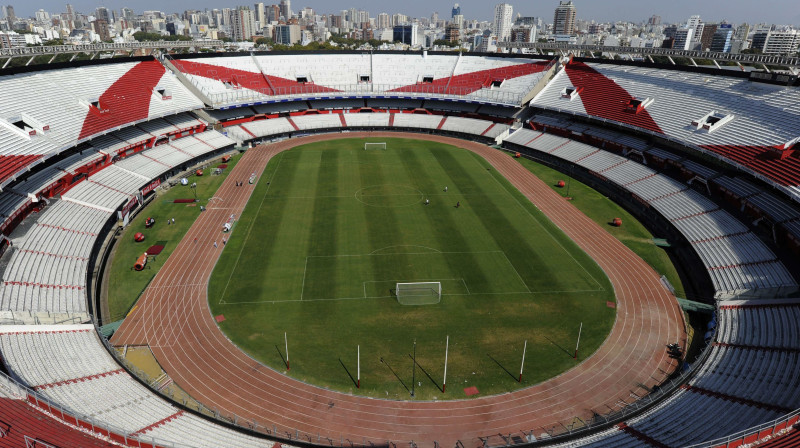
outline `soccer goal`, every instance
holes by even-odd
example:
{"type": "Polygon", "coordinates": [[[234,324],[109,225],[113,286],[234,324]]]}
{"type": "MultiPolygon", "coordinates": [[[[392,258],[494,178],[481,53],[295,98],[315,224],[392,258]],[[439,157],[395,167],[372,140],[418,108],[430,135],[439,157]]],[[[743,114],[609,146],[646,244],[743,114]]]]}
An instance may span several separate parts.
{"type": "Polygon", "coordinates": [[[407,283],[396,283],[395,294],[400,305],[426,305],[439,303],[441,299],[442,290],[440,282],[411,282],[407,283]]]}
{"type": "Polygon", "coordinates": [[[374,142],[372,143],[364,143],[364,150],[385,150],[386,148],[386,143],[384,142],[374,142]]]}

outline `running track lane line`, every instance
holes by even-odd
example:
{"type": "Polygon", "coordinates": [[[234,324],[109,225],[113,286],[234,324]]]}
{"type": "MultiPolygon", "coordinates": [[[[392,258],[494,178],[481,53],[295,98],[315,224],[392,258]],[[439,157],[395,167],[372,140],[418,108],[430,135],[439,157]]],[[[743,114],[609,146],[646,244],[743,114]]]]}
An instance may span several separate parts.
{"type": "Polygon", "coordinates": [[[676,368],[676,362],[668,358],[664,344],[677,341],[685,344],[684,321],[676,300],[661,286],[658,275],[641,259],[505,153],[480,144],[444,137],[419,134],[381,132],[322,135],[293,139],[247,151],[216,194],[224,200],[214,205],[226,210],[211,209],[201,214],[143,295],[136,310],[125,321],[112,340],[115,345],[151,345],[153,353],[173,380],[202,402],[263,426],[295,429],[315,437],[317,433],[336,439],[404,442],[475,443],[475,437],[534,429],[536,434],[574,417],[589,418],[592,410],[606,414],[620,400],[631,402],[630,393],[641,384],[651,387],[676,368]],[[617,318],[609,336],[596,353],[571,370],[541,384],[504,395],[443,402],[414,402],[369,399],[325,390],[291,379],[254,361],[232,344],[219,330],[208,307],[206,286],[219,254],[213,248],[213,240],[221,241],[221,225],[231,213],[240,215],[254,186],[234,187],[235,180],[246,179],[252,171],[261,173],[271,157],[292,147],[318,141],[366,136],[412,138],[441,142],[473,151],[488,161],[601,266],[614,287],[617,298],[617,318]]]}

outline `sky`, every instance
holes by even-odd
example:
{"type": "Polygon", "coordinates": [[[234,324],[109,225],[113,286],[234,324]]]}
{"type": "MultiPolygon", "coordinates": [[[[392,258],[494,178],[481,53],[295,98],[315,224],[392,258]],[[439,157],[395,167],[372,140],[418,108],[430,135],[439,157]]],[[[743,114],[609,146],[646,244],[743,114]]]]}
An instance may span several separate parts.
{"type": "MultiPolygon", "coordinates": [[[[691,15],[699,14],[705,22],[716,22],[724,19],[732,23],[767,23],[800,25],[800,1],[794,0],[572,0],[576,6],[578,18],[603,22],[617,20],[641,22],[653,15],[661,15],[663,22],[683,22],[691,15]]],[[[432,0],[406,0],[402,2],[391,0],[292,0],[292,9],[296,11],[307,6],[322,14],[352,8],[367,9],[372,17],[382,12],[391,14],[398,12],[414,17],[428,17],[437,10],[440,17],[449,18],[454,1],[432,0]]],[[[100,5],[117,10],[125,6],[133,8],[136,13],[151,9],[167,12],[181,12],[186,9],[222,8],[243,5],[253,6],[254,0],[200,0],[70,0],[76,10],[88,14],[100,5]]],[[[25,17],[32,16],[35,10],[44,9],[49,12],[64,12],[66,0],[0,0],[0,4],[4,3],[14,6],[16,15],[25,17]]],[[[506,1],[514,7],[514,16],[518,12],[525,16],[540,16],[547,22],[552,22],[554,10],[559,0],[532,0],[516,1],[506,1]]],[[[491,20],[495,3],[484,0],[459,0],[466,20],[491,20]]],[[[279,3],[279,0],[265,0],[265,4],[279,3]]]]}

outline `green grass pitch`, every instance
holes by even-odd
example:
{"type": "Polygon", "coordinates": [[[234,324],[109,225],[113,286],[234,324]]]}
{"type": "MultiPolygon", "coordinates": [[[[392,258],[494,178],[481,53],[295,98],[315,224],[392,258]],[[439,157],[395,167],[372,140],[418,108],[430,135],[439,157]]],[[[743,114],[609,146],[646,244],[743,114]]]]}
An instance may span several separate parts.
{"type": "Polygon", "coordinates": [[[416,399],[462,399],[465,387],[476,386],[482,395],[506,392],[534,384],[565,371],[596,350],[611,329],[615,314],[605,303],[614,299],[611,285],[600,268],[485,161],[468,151],[437,143],[405,139],[345,139],[302,146],[279,154],[270,162],[218,262],[208,288],[212,313],[225,315],[221,329],[251,356],[280,371],[286,371],[284,337],[287,332],[292,377],[328,388],[381,398],[408,399],[412,383],[412,343],[417,342],[416,399]],[[421,306],[402,306],[392,294],[396,282],[441,281],[443,292],[440,304],[421,306]],[[441,392],[446,336],[451,337],[446,395],[441,392]],[[572,359],[579,323],[584,322],[579,360],[572,359]],[[364,141],[387,141],[388,150],[363,150],[364,141]],[[357,345],[361,351],[361,390],[355,388],[357,345]],[[523,382],[517,383],[524,341],[528,344],[523,382]]]}

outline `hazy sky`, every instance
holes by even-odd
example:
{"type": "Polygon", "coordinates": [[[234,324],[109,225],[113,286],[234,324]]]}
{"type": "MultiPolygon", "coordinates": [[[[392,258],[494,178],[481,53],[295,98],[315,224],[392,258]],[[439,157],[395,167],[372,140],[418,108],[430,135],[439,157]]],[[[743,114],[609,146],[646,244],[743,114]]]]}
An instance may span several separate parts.
{"type": "MultiPolygon", "coordinates": [[[[615,20],[643,21],[654,14],[660,15],[665,22],[685,21],[690,15],[699,14],[704,21],[713,22],[725,19],[733,23],[747,22],[752,23],[800,24],[800,0],[575,0],[579,19],[593,19],[601,22],[615,20]]],[[[454,2],[438,0],[407,0],[399,2],[395,0],[292,0],[293,11],[309,6],[321,13],[335,12],[353,7],[367,9],[372,17],[382,12],[392,13],[399,12],[415,17],[429,17],[434,10],[439,12],[440,17],[449,17],[454,2]]],[[[252,0],[191,0],[71,0],[78,12],[89,13],[99,5],[118,10],[124,6],[133,8],[137,13],[150,8],[168,12],[180,12],[186,9],[194,9],[234,7],[241,4],[252,6],[252,0]]],[[[34,11],[41,8],[49,12],[64,12],[66,0],[0,0],[0,3],[12,4],[18,16],[32,16],[34,11]]],[[[552,21],[554,8],[558,5],[558,0],[507,1],[514,6],[514,15],[518,12],[527,16],[542,16],[547,23],[552,21]]],[[[460,0],[462,11],[466,19],[490,20],[495,2],[482,0],[460,0]]],[[[280,0],[266,0],[265,4],[277,4],[280,0]]]]}

